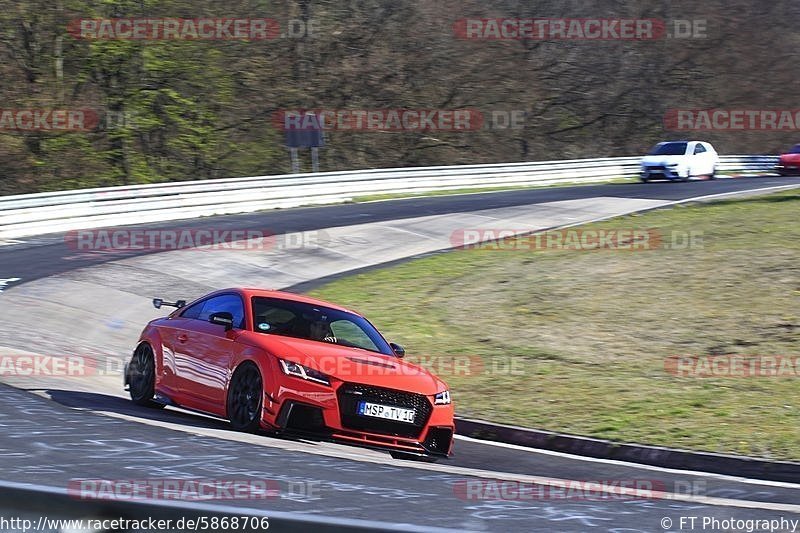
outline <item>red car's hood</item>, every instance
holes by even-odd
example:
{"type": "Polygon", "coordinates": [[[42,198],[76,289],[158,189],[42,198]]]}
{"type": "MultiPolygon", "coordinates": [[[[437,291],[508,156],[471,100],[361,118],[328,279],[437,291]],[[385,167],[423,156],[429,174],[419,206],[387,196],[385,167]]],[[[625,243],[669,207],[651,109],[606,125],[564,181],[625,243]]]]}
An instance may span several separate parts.
{"type": "Polygon", "coordinates": [[[429,395],[433,395],[447,389],[446,384],[422,367],[406,362],[394,356],[385,355],[355,348],[296,338],[257,334],[260,346],[279,358],[286,359],[314,369],[344,382],[360,383],[429,395]]]}
{"type": "Polygon", "coordinates": [[[781,154],[780,159],[781,163],[786,164],[788,163],[793,164],[800,164],[800,153],[789,153],[787,154],[781,154]]]}

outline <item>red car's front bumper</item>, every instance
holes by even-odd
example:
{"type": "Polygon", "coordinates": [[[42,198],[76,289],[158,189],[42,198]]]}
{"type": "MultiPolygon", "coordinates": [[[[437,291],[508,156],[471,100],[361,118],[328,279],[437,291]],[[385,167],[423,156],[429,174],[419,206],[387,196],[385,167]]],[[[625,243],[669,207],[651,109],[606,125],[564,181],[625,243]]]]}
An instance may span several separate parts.
{"type": "Polygon", "coordinates": [[[323,391],[321,386],[289,378],[285,384],[292,387],[280,386],[275,396],[265,395],[263,423],[266,428],[343,442],[350,444],[418,455],[446,457],[451,454],[454,429],[454,405],[435,405],[433,396],[357,383],[339,382],[323,391]],[[416,410],[414,423],[385,420],[358,414],[358,403],[364,401],[416,410]]]}

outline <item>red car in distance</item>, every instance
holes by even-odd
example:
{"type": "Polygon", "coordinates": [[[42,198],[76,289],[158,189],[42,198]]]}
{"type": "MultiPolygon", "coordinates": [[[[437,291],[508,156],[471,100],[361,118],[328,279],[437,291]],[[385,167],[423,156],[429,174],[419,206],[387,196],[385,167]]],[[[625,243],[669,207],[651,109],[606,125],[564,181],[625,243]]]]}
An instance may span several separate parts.
{"type": "Polygon", "coordinates": [[[156,298],[153,303],[158,309],[163,305],[177,307],[169,316],[153,320],[145,327],[125,373],[125,384],[135,404],[157,407],[173,405],[228,419],[235,429],[245,431],[264,430],[335,441],[389,451],[396,458],[432,460],[451,454],[454,429],[454,410],[447,385],[425,369],[402,360],[404,349],[387,341],[365,317],[346,309],[320,300],[279,291],[235,288],[213,292],[187,305],[184,301],[170,303],[156,298]]]}
{"type": "Polygon", "coordinates": [[[780,155],[778,165],[776,166],[776,170],[780,175],[784,176],[800,174],[800,144],[797,144],[786,153],[780,155]]]}

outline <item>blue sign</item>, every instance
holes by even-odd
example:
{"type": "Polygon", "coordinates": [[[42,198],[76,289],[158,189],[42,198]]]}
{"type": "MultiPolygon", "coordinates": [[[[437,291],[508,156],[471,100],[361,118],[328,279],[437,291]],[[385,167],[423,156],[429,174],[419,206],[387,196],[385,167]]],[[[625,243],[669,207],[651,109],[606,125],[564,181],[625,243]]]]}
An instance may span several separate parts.
{"type": "Polygon", "coordinates": [[[283,116],[283,126],[286,136],[286,145],[290,148],[316,148],[324,146],[324,135],[323,126],[320,122],[320,119],[313,113],[288,113],[283,116]]]}

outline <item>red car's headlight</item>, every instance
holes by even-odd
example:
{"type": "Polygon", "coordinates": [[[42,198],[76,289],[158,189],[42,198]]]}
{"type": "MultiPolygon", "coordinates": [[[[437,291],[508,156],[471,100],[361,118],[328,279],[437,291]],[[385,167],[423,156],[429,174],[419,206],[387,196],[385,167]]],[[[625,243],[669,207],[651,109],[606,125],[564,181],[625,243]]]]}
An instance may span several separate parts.
{"type": "Polygon", "coordinates": [[[448,389],[444,391],[439,393],[435,395],[434,400],[434,405],[447,405],[451,404],[451,397],[448,389]]]}
{"type": "Polygon", "coordinates": [[[280,364],[282,369],[285,374],[306,380],[330,386],[330,380],[329,376],[311,368],[287,360],[279,359],[280,364]]]}

